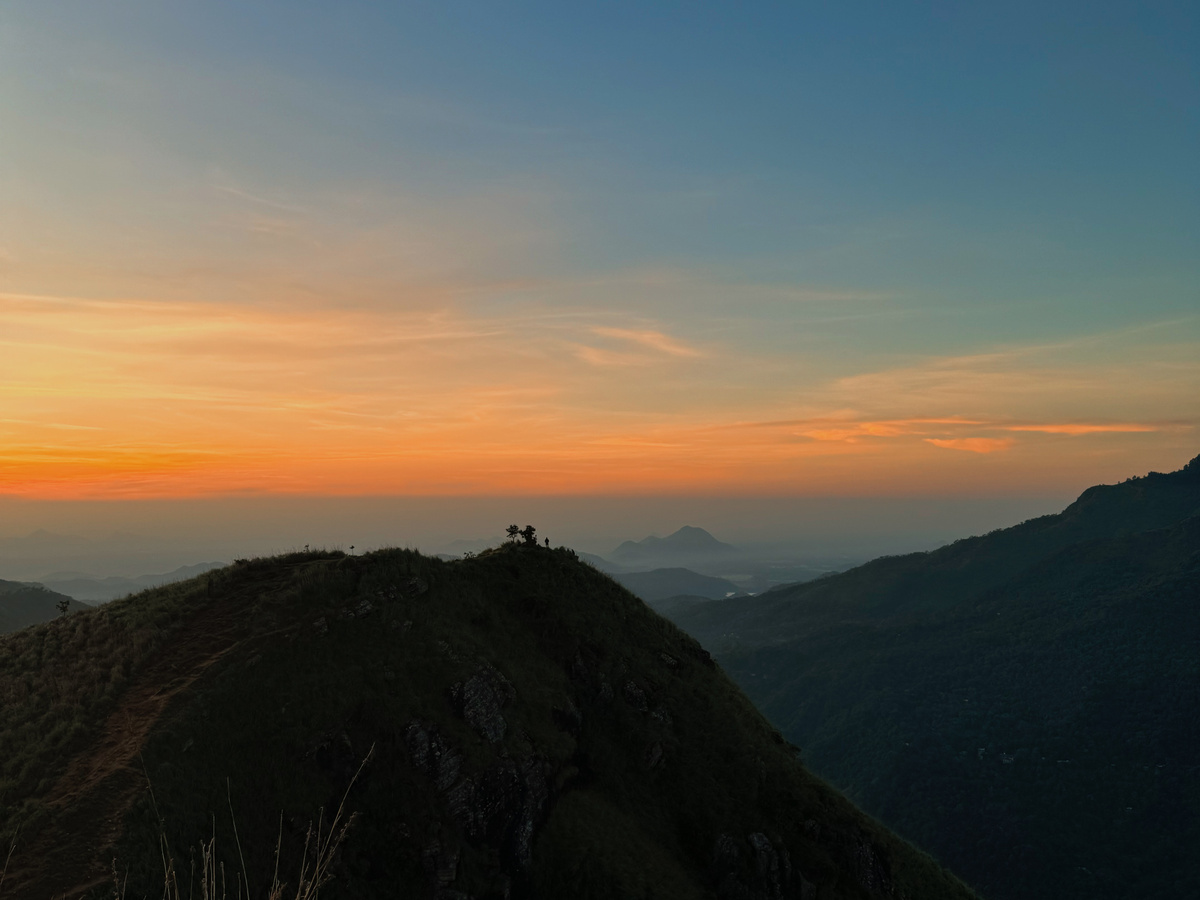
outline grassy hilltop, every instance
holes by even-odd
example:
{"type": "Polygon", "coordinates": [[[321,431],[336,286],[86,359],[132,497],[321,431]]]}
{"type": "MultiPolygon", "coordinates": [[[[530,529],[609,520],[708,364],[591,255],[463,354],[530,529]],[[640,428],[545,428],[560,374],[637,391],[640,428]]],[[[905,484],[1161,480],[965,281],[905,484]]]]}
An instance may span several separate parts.
{"type": "Polygon", "coordinates": [[[338,553],[308,553],[250,561],[0,638],[0,829],[15,848],[0,895],[18,897],[111,895],[112,859],[130,897],[162,895],[161,841],[186,883],[197,845],[212,839],[231,887],[243,873],[264,897],[280,840],[279,876],[294,883],[308,825],[323,807],[326,823],[362,765],[345,804],[357,816],[333,862],[334,879],[321,894],[352,899],[392,896],[596,898],[967,898],[975,895],[938,864],[888,832],[803,768],[790,747],[693,640],[567,550],[511,546],[450,563],[397,549],[351,558],[338,553]]]}

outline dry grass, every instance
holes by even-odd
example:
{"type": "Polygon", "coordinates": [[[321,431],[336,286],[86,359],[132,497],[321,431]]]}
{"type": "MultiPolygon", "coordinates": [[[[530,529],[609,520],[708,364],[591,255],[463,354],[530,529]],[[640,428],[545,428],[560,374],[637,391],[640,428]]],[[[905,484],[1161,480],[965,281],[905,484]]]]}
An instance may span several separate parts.
{"type": "Polygon", "coordinates": [[[28,825],[36,818],[36,801],[45,793],[70,756],[86,744],[94,728],[112,710],[131,677],[160,645],[187,620],[184,614],[206,602],[205,583],[197,580],[161,591],[148,600],[115,601],[100,608],[61,617],[46,623],[0,636],[0,839],[11,837],[18,821],[28,825]]]}
{"type": "Polygon", "coordinates": [[[5,879],[7,875],[9,864],[16,846],[17,835],[14,833],[10,843],[10,847],[6,856],[3,868],[0,872],[0,897],[3,897],[3,887],[5,879]]]}
{"type": "MultiPolygon", "coordinates": [[[[282,844],[282,812],[275,853],[275,867],[270,886],[266,893],[267,900],[318,900],[320,889],[331,880],[338,851],[357,818],[355,813],[346,814],[346,802],[351,790],[374,753],[373,745],[348,785],[332,819],[326,824],[324,809],[319,810],[315,824],[310,821],[294,889],[280,879],[278,870],[282,844]]],[[[237,853],[242,869],[229,876],[216,851],[215,822],[213,836],[199,844],[191,853],[186,885],[180,883],[180,869],[164,832],[160,830],[159,847],[163,865],[163,899],[168,900],[247,900],[255,896],[263,896],[263,892],[253,890],[245,864],[232,802],[227,794],[237,853]],[[231,879],[234,893],[230,893],[231,879]]],[[[112,866],[114,900],[125,900],[127,886],[114,859],[112,866]]],[[[149,792],[157,814],[152,785],[149,792]]],[[[0,872],[0,888],[4,880],[0,872]]]]}

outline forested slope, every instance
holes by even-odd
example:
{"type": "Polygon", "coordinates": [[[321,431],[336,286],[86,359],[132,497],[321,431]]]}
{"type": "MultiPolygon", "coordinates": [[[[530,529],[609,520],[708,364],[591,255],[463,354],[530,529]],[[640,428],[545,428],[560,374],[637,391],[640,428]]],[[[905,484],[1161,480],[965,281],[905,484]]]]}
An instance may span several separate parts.
{"type": "Polygon", "coordinates": [[[990,897],[1006,900],[1059,897],[1198,896],[1200,885],[1192,857],[1200,838],[1200,519],[1196,517],[1200,467],[1195,460],[1182,471],[1091,489],[1063,513],[924,554],[877,561],[850,572],[752,601],[750,608],[727,602],[682,608],[674,618],[703,641],[787,738],[803,747],[806,761],[869,811],[932,851],[990,897]]]}

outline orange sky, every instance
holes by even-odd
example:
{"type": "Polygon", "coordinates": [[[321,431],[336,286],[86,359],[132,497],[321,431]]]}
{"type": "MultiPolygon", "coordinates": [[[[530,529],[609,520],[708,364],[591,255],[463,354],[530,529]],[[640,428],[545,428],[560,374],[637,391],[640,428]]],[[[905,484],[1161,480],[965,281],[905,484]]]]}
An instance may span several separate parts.
{"type": "Polygon", "coordinates": [[[842,377],[820,378],[784,354],[754,356],[716,333],[694,341],[669,334],[650,318],[622,321],[584,309],[489,317],[445,307],[428,310],[80,299],[0,293],[3,315],[0,492],[35,498],[192,496],[250,492],[361,494],[602,494],[606,493],[825,494],[1004,492],[1059,487],[1064,476],[1086,479],[1183,463],[1192,451],[1193,424],[1172,412],[1189,408],[1200,362],[1160,334],[1140,348],[1123,334],[1046,347],[1012,347],[974,356],[933,358],[842,377]],[[1106,358],[1111,345],[1119,343],[1125,362],[1106,358]]]}

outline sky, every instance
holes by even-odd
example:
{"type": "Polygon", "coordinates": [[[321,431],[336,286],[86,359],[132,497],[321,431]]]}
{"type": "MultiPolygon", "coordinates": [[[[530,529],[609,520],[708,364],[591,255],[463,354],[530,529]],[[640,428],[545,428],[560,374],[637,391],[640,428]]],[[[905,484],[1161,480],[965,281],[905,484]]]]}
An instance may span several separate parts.
{"type": "Polygon", "coordinates": [[[1091,484],[1177,468],[1200,452],[1200,15],[1196,3],[579,3],[5,2],[0,8],[0,501],[10,535],[76,504],[303,498],[616,498],[724,498],[796,503],[805,498],[1068,498],[1091,484]]]}

